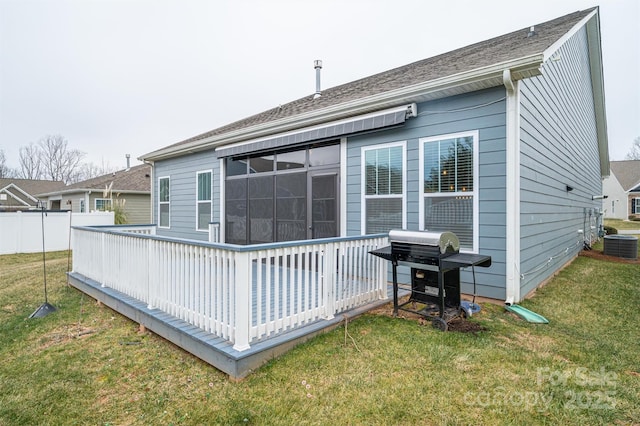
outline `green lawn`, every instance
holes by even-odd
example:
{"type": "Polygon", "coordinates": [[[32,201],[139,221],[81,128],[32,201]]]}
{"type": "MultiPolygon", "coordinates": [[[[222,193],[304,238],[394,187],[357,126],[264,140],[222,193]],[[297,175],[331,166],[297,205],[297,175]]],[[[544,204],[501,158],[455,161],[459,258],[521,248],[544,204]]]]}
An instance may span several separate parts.
{"type": "Polygon", "coordinates": [[[605,219],[603,223],[607,226],[610,226],[619,230],[640,230],[640,221],[633,221],[614,219],[605,219]]]}
{"type": "Polygon", "coordinates": [[[531,325],[495,305],[484,304],[473,320],[486,330],[474,333],[440,332],[415,320],[369,314],[322,335],[266,365],[241,382],[230,381],[224,374],[149,332],[139,333],[137,325],[66,285],[67,252],[47,254],[49,301],[59,309],[43,319],[27,319],[43,301],[41,255],[0,255],[0,425],[94,424],[98,425],[167,424],[351,424],[550,425],[636,425],[640,416],[640,330],[637,312],[640,305],[640,268],[638,264],[613,263],[581,256],[522,305],[549,318],[549,325],[531,325]]]}

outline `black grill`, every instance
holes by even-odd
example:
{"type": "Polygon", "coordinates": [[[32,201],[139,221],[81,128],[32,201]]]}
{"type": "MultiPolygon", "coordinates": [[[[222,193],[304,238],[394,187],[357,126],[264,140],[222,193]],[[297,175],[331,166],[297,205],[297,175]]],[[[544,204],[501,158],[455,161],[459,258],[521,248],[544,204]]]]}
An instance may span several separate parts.
{"type": "Polygon", "coordinates": [[[491,257],[475,254],[459,253],[459,241],[456,235],[450,232],[440,232],[392,230],[389,234],[390,246],[369,252],[392,262],[393,273],[394,317],[400,310],[416,313],[432,320],[434,326],[444,331],[448,329],[448,321],[466,314],[461,307],[460,286],[460,268],[480,266],[488,268],[491,264],[491,257]],[[399,306],[398,299],[397,266],[407,266],[411,268],[411,294],[408,301],[399,306]]]}

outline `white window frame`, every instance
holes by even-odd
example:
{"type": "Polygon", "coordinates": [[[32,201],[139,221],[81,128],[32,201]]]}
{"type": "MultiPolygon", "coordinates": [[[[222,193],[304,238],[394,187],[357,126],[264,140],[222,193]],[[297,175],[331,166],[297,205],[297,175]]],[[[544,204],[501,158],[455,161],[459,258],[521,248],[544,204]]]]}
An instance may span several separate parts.
{"type": "Polygon", "coordinates": [[[633,198],[632,200],[634,205],[632,207],[632,214],[640,214],[640,198],[633,198]]]}
{"type": "Polygon", "coordinates": [[[361,147],[361,198],[360,202],[361,208],[361,234],[366,235],[366,219],[367,215],[366,208],[366,203],[367,199],[384,198],[402,198],[402,229],[406,229],[407,225],[406,210],[407,178],[406,140],[395,142],[365,146],[361,147]],[[366,151],[397,147],[402,147],[402,194],[370,195],[366,194],[366,151]]]}
{"type": "Polygon", "coordinates": [[[199,205],[208,203],[210,207],[209,223],[212,221],[213,213],[213,169],[208,169],[210,170],[205,170],[196,172],[195,199],[196,204],[195,217],[195,227],[196,231],[203,232],[209,232],[209,225],[205,228],[199,228],[199,205]],[[198,199],[199,195],[199,179],[200,175],[207,173],[210,175],[210,186],[211,192],[209,195],[209,200],[202,200],[202,201],[198,199]]]}
{"type": "Polygon", "coordinates": [[[158,218],[158,228],[169,229],[171,224],[171,210],[170,206],[171,198],[171,181],[170,176],[162,176],[158,178],[158,218]],[[169,189],[169,201],[160,201],[161,191],[161,181],[165,179],[168,181],[169,189]],[[161,226],[161,206],[165,204],[169,206],[169,218],[167,226],[161,226]]]}
{"type": "Polygon", "coordinates": [[[98,201],[104,201],[102,202],[108,201],[109,207],[110,209],[113,205],[113,202],[111,198],[95,198],[94,201],[94,210],[97,211],[111,211],[106,209],[100,210],[97,208],[98,201]]]}
{"type": "Polygon", "coordinates": [[[459,249],[461,252],[478,253],[479,247],[479,130],[472,131],[462,132],[419,138],[419,229],[424,231],[425,227],[424,219],[425,207],[425,196],[438,197],[465,196],[473,196],[473,246],[471,250],[464,248],[459,249]],[[470,135],[473,139],[473,154],[472,158],[473,174],[473,191],[426,194],[424,190],[424,147],[425,143],[456,138],[469,137],[470,135]]]}

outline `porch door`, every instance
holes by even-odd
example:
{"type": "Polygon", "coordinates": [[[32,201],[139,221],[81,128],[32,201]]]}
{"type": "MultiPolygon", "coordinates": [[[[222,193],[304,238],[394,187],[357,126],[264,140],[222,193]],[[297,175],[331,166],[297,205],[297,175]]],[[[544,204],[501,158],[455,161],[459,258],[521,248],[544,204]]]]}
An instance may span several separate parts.
{"type": "Polygon", "coordinates": [[[310,172],[308,182],[309,188],[307,192],[308,196],[307,205],[310,206],[307,220],[308,224],[307,239],[338,237],[339,235],[339,169],[332,169],[314,172],[310,172]]]}

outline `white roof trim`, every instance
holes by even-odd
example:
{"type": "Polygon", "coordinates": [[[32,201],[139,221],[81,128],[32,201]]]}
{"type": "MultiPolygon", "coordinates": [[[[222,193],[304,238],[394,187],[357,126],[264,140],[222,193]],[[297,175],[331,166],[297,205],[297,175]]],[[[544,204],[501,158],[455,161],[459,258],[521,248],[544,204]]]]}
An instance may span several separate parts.
{"type": "MultiPolygon", "coordinates": [[[[38,199],[34,197],[13,183],[10,183],[0,190],[4,191],[9,189],[7,188],[14,188],[21,193],[34,202],[38,202],[38,199]]],[[[18,198],[16,197],[14,196],[14,198],[18,198]]]]}
{"type": "MultiPolygon", "coordinates": [[[[0,193],[4,193],[21,203],[25,206],[31,206],[31,204],[18,197],[12,193],[6,190],[7,187],[0,189],[0,193]]],[[[36,200],[35,200],[36,202],[38,201],[36,200]]]]}
{"type": "Polygon", "coordinates": [[[543,52],[543,61],[545,62],[551,58],[560,48],[563,45],[585,25],[592,17],[598,13],[598,9],[596,7],[590,14],[585,17],[579,22],[570,30],[549,47],[543,52]]]}

